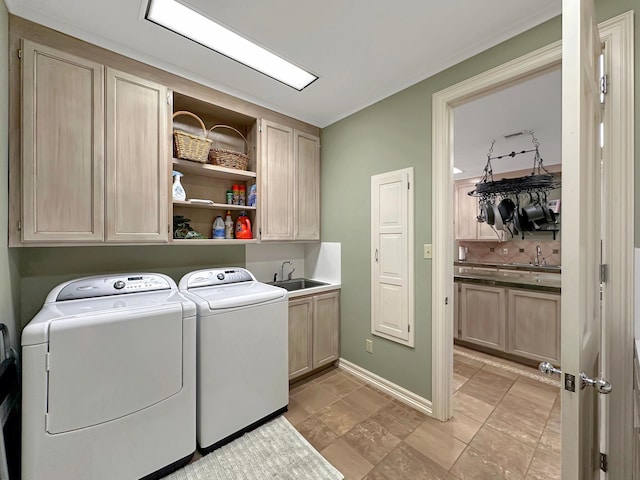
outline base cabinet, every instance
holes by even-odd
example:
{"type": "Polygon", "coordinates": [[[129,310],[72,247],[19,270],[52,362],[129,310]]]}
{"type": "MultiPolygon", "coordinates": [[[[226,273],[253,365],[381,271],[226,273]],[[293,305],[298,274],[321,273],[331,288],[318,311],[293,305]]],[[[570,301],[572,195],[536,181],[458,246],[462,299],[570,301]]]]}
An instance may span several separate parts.
{"type": "Polygon", "coordinates": [[[456,283],[456,291],[459,287],[458,314],[454,314],[454,338],[492,349],[498,352],[504,352],[536,361],[547,361],[559,366],[560,360],[561,317],[561,298],[560,294],[514,288],[496,287],[476,284],[456,283]],[[455,320],[459,321],[459,332],[455,331],[455,320]]]}
{"type": "Polygon", "coordinates": [[[339,358],[339,291],[335,291],[290,299],[289,307],[289,379],[296,378],[315,369],[331,363],[339,358]]]}
{"type": "Polygon", "coordinates": [[[461,339],[489,347],[504,350],[506,345],[505,332],[506,328],[505,315],[505,288],[466,284],[461,284],[461,339]]]}
{"type": "Polygon", "coordinates": [[[542,361],[549,361],[554,364],[560,364],[560,332],[561,326],[560,317],[560,296],[552,294],[522,290],[509,289],[507,296],[507,327],[508,333],[507,352],[542,361]]]}

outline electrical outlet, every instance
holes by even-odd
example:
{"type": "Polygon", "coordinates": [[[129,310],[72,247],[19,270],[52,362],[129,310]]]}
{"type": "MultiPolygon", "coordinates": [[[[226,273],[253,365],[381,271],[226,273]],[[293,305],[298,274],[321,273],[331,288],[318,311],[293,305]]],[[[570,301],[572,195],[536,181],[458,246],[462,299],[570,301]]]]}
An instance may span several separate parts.
{"type": "Polygon", "coordinates": [[[508,248],[503,248],[502,251],[503,254],[507,255],[508,253],[508,248]]]}
{"type": "Polygon", "coordinates": [[[425,259],[429,259],[432,258],[432,244],[424,244],[424,257],[425,259]]]}
{"type": "Polygon", "coordinates": [[[366,351],[369,353],[373,353],[373,341],[369,339],[366,339],[366,351]]]}

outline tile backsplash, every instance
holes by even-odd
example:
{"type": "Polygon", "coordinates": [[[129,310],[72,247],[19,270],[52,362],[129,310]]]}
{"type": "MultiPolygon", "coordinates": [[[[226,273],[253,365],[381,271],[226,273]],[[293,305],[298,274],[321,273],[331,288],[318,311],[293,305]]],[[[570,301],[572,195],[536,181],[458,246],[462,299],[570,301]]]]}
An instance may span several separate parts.
{"type": "Polygon", "coordinates": [[[470,262],[493,263],[534,263],[536,255],[536,246],[540,246],[543,258],[547,265],[561,265],[560,240],[533,241],[527,240],[516,240],[505,242],[498,242],[458,241],[458,246],[462,246],[467,248],[466,261],[470,262]]]}

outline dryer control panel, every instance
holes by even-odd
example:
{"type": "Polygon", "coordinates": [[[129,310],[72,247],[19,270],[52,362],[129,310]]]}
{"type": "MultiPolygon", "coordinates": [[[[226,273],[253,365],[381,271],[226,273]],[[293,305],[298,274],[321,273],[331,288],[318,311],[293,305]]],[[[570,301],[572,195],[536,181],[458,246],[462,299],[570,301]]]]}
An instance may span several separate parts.
{"type": "MultiPolygon", "coordinates": [[[[186,285],[186,289],[208,286],[216,286],[229,284],[233,283],[248,282],[256,281],[255,277],[247,270],[240,268],[218,268],[220,269],[202,270],[194,272],[187,278],[186,285]]],[[[180,283],[180,288],[185,288],[184,279],[180,283]]]]}
{"type": "Polygon", "coordinates": [[[133,293],[157,291],[162,290],[170,290],[172,287],[168,279],[162,275],[152,274],[129,274],[127,275],[119,275],[83,278],[78,280],[72,281],[62,287],[58,293],[55,301],[63,301],[87,298],[100,297],[133,293]]]}

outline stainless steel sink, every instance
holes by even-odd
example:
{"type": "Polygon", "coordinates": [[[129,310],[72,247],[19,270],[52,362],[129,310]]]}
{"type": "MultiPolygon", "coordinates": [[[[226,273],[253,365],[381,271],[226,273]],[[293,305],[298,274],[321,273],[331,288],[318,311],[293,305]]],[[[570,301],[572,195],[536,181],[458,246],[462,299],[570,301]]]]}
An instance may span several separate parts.
{"type": "Polygon", "coordinates": [[[294,291],[316,287],[321,286],[328,285],[328,283],[302,278],[273,282],[270,282],[270,284],[283,288],[289,291],[294,291]]]}

